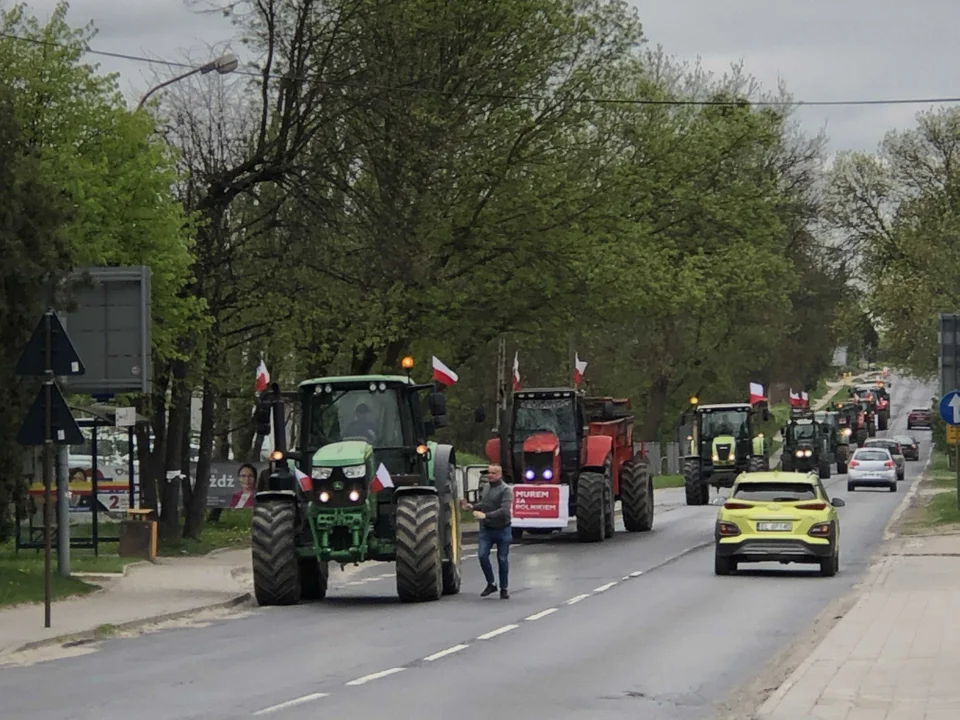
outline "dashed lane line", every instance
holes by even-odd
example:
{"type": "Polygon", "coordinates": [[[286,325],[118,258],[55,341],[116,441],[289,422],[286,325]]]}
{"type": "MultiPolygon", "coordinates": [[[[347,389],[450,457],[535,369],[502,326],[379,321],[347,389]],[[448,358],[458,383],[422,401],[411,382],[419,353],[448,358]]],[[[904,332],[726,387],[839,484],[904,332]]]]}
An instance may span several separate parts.
{"type": "Polygon", "coordinates": [[[329,696],[328,693],[313,693],[306,695],[281,703],[260,710],[253,713],[254,717],[268,714],[281,710],[293,707],[329,696]]]}
{"type": "Polygon", "coordinates": [[[527,621],[535,621],[547,616],[557,611],[559,609],[555,607],[554,608],[550,608],[529,616],[524,619],[527,621]]]}
{"type": "Polygon", "coordinates": [[[367,675],[348,682],[345,684],[348,686],[357,686],[401,672],[408,668],[402,667],[396,667],[390,669],[367,675]]]}
{"type": "Polygon", "coordinates": [[[477,637],[478,640],[488,640],[513,630],[519,628],[519,624],[510,624],[484,634],[477,637]]]}
{"type": "Polygon", "coordinates": [[[462,650],[466,649],[470,646],[466,644],[459,644],[428,656],[424,658],[424,661],[431,662],[453,654],[462,650]]]}
{"type": "Polygon", "coordinates": [[[586,594],[582,594],[570,599],[565,602],[566,605],[573,605],[582,601],[590,597],[590,593],[586,594]]]}
{"type": "Polygon", "coordinates": [[[598,587],[593,590],[592,593],[601,593],[617,585],[619,581],[615,581],[608,583],[598,587]]]}

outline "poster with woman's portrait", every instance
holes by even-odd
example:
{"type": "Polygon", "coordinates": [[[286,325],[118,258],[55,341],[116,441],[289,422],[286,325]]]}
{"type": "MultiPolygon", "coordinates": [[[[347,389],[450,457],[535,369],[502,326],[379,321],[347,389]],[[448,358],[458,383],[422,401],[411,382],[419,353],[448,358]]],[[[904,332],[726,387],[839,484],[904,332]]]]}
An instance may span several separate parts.
{"type": "Polygon", "coordinates": [[[236,463],[214,462],[211,468],[210,484],[207,497],[207,507],[213,509],[248,509],[253,507],[257,478],[260,473],[260,469],[257,465],[250,463],[236,463]]]}

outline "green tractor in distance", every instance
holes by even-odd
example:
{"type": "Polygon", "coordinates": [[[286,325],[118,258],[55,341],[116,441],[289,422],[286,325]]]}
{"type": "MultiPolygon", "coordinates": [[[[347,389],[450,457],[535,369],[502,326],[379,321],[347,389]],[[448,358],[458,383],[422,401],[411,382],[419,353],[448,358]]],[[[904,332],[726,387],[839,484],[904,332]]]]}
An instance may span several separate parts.
{"type": "Polygon", "coordinates": [[[854,401],[834,403],[838,414],[838,424],[841,436],[846,439],[847,443],[861,448],[869,436],[863,411],[859,404],[854,401]]]}
{"type": "MultiPolygon", "coordinates": [[[[761,411],[748,403],[700,405],[695,397],[689,402],[695,406],[691,434],[687,437],[688,445],[686,455],[682,457],[686,505],[706,505],[709,501],[709,489],[711,485],[718,488],[731,488],[737,476],[744,472],[758,472],[770,469],[768,447],[762,432],[755,433],[755,417],[759,413],[764,421],[769,420],[769,411],[765,406],[761,411]]],[[[681,425],[687,425],[686,414],[681,419],[681,425]]]]}
{"type": "Polygon", "coordinates": [[[828,442],[830,453],[835,462],[837,474],[845,474],[847,470],[847,464],[851,455],[850,448],[849,434],[844,434],[840,422],[840,415],[838,411],[823,410],[814,412],[814,418],[825,430],[828,436],[828,442]]]}
{"type": "Polygon", "coordinates": [[[783,441],[781,460],[781,470],[788,472],[807,472],[816,469],[821,479],[830,479],[833,459],[830,452],[829,441],[830,431],[815,420],[812,411],[792,411],[789,423],[782,429],[783,441]]]}
{"type": "MultiPolygon", "coordinates": [[[[296,452],[286,448],[283,396],[277,385],[262,394],[258,411],[258,434],[267,434],[272,408],[275,442],[269,477],[256,493],[251,533],[255,595],[260,605],[291,605],[303,600],[320,600],[326,596],[329,563],[356,564],[367,561],[396,561],[396,589],[402,602],[430,601],[460,592],[461,538],[459,498],[454,447],[426,440],[436,428],[445,425],[445,400],[433,384],[417,385],[407,376],[368,375],[320,378],[301,382],[295,394],[300,406],[296,452]],[[421,408],[423,391],[429,391],[430,420],[421,408]]],[[[403,367],[413,367],[407,357],[403,367]]]]}

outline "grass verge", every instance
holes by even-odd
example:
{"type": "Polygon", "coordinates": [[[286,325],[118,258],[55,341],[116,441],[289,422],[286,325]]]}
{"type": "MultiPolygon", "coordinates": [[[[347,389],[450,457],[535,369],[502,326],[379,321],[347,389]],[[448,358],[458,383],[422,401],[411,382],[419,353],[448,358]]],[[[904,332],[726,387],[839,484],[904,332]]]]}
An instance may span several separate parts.
{"type": "Polygon", "coordinates": [[[217,522],[205,522],[200,539],[184,538],[180,537],[161,541],[157,552],[161,556],[205,555],[212,551],[227,548],[241,548],[250,545],[250,530],[252,519],[252,509],[224,511],[217,522]]]}
{"type": "Polygon", "coordinates": [[[654,476],[654,489],[660,489],[683,487],[684,483],[683,475],[679,474],[668,474],[664,475],[658,475],[654,476]]]}
{"type": "Polygon", "coordinates": [[[956,471],[949,469],[947,456],[940,452],[935,452],[926,473],[910,506],[904,513],[898,524],[897,533],[903,535],[925,535],[960,532],[960,511],[956,490],[956,471]]]}

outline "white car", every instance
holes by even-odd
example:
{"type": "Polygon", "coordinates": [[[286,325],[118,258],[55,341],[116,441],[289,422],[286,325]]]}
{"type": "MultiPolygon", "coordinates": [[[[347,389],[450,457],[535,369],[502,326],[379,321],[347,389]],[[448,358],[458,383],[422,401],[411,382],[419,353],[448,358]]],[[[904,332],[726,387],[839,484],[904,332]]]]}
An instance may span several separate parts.
{"type": "Polygon", "coordinates": [[[847,481],[848,492],[852,492],[859,486],[887,486],[892,493],[898,490],[898,471],[893,457],[887,448],[874,446],[858,448],[854,453],[848,464],[847,481]]]}
{"type": "Polygon", "coordinates": [[[863,447],[871,447],[886,448],[890,453],[895,464],[897,473],[897,479],[902,482],[905,478],[906,459],[901,446],[899,442],[891,438],[870,438],[865,441],[863,447]]]}

